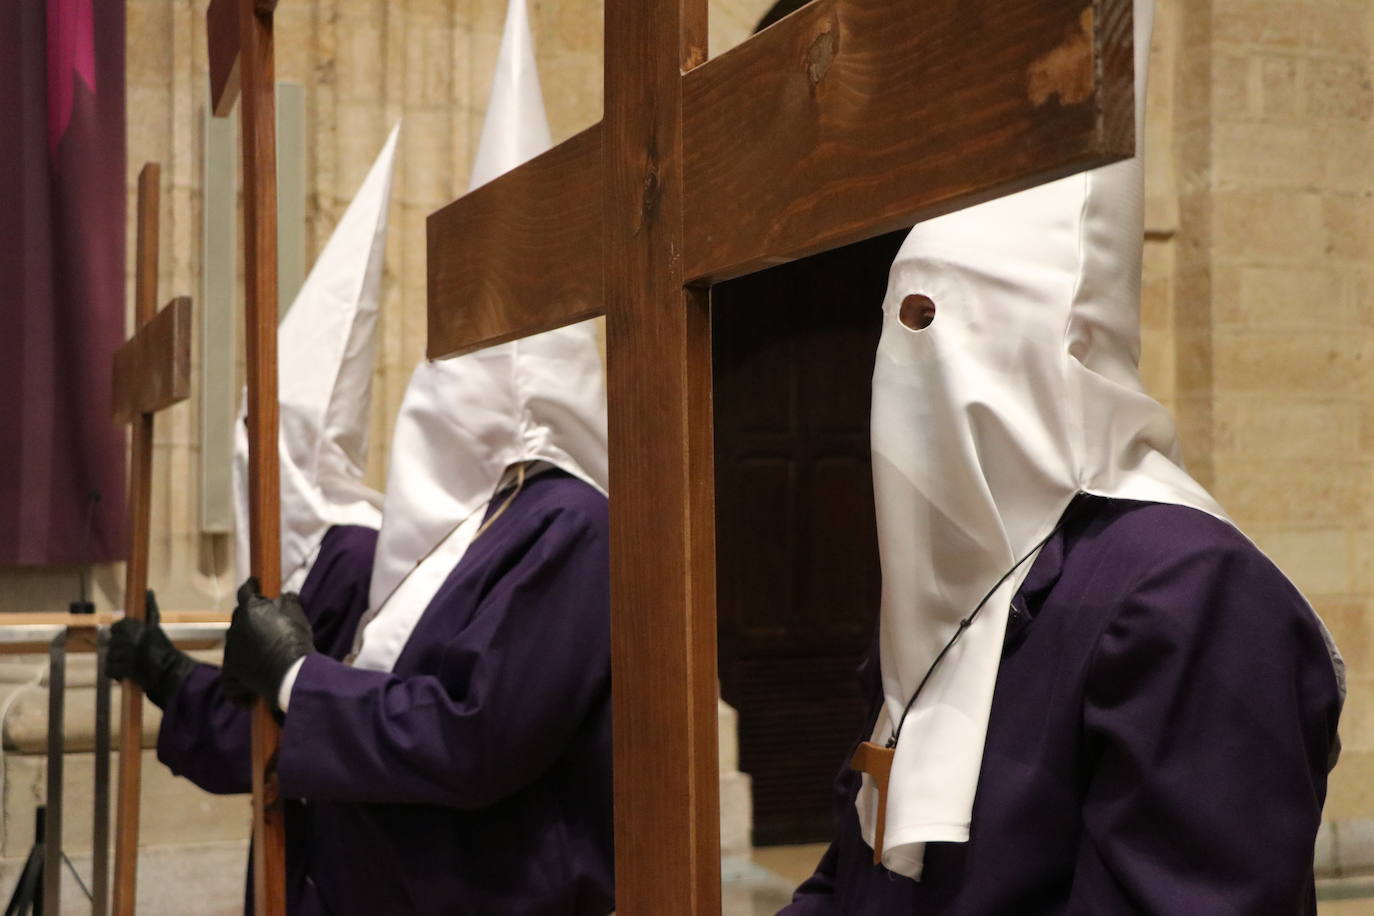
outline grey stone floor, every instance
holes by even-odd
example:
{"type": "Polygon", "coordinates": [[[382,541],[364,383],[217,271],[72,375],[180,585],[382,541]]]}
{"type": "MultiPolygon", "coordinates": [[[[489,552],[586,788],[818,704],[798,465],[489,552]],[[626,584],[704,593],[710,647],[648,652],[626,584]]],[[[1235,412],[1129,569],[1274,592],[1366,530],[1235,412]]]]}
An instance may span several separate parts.
{"type": "Polygon", "coordinates": [[[722,916],[772,916],[789,901],[796,886],[809,876],[825,849],[824,845],[755,848],[751,856],[729,856],[722,861],[722,916]]]}

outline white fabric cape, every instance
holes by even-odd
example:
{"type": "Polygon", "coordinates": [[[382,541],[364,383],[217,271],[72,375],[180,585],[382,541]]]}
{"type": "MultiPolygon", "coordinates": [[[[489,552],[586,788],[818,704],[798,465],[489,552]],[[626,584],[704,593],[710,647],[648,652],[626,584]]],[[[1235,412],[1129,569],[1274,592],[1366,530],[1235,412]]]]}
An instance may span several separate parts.
{"type": "MultiPolygon", "coordinates": [[[[363,482],[368,446],[367,436],[377,320],[385,255],[389,201],[400,124],[396,125],[310,272],[278,330],[280,412],[281,536],[283,591],[299,591],[326,532],[334,525],[380,526],[382,497],[363,482]]],[[[241,409],[236,428],[234,472],[237,582],[249,575],[249,525],[247,503],[248,446],[245,422],[246,410],[241,409]]]]}
{"type": "MultiPolygon", "coordinates": [[[[523,462],[544,461],[607,492],[606,392],[595,323],[589,321],[448,360],[424,363],[417,368],[406,391],[394,433],[382,524],[373,570],[368,610],[355,641],[354,666],[390,671],[434,595],[469,547],[508,467],[523,462]]],[[[511,0],[486,122],[470,185],[474,188],[548,149],[551,143],[539,88],[524,0],[511,0]]]]}

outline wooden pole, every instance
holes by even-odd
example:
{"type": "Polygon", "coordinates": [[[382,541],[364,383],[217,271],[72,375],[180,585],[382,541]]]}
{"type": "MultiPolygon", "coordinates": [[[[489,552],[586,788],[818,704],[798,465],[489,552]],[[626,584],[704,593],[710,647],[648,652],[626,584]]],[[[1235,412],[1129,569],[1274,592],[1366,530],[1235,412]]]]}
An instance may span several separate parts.
{"type": "MultiPolygon", "coordinates": [[[[135,911],[141,774],[143,692],[132,680],[123,683],[121,694],[121,722],[116,813],[115,868],[113,890],[113,912],[118,916],[128,916],[135,911]]],[[[128,502],[130,518],[124,609],[126,616],[139,620],[145,620],[151,505],[151,468],[153,444],[153,414],[143,413],[131,419],[131,452],[128,502]]],[[[141,170],[138,183],[135,306],[135,328],[140,328],[154,318],[158,283],[159,245],[160,165],[150,162],[141,170]]]]}
{"type": "Polygon", "coordinates": [[[606,76],[603,133],[606,249],[618,253],[605,261],[609,364],[610,456],[615,495],[611,501],[612,599],[617,905],[620,912],[686,916],[720,912],[717,704],[709,294],[706,289],[683,289],[684,201],[682,73],[706,61],[706,0],[609,0],[605,13],[606,76]],[[652,695],[652,704],[631,701],[652,695]]]}
{"type": "MultiPolygon", "coordinates": [[[[245,241],[247,387],[248,396],[250,563],[264,596],[279,595],[281,577],[277,351],[278,315],[277,290],[277,216],[273,22],[270,9],[260,15],[253,0],[239,0],[239,59],[245,241]]],[[[285,916],[285,824],[275,771],[280,732],[266,700],[257,699],[252,710],[252,756],[254,831],[254,903],[257,916],[285,916]]]]}
{"type": "MultiPolygon", "coordinates": [[[[274,53],[273,14],[277,0],[212,0],[207,11],[207,35],[212,107],[217,116],[226,116],[241,95],[246,298],[245,320],[248,405],[250,565],[264,596],[276,596],[280,589],[280,495],[278,449],[278,391],[277,370],[278,288],[274,53]]],[[[275,767],[280,733],[267,702],[259,698],[252,711],[252,757],[254,828],[254,905],[258,916],[279,916],[285,912],[285,847],[284,812],[277,786],[275,767]]]]}

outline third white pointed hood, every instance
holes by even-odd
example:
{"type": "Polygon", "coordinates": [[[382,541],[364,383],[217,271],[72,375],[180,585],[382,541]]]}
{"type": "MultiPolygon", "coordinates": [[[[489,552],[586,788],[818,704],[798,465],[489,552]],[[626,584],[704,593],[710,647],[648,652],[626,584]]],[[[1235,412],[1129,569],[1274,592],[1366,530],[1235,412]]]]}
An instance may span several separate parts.
{"type": "Polygon", "coordinates": [[[509,0],[507,14],[488,103],[487,112],[469,182],[469,191],[473,190],[551,148],[552,144],[536,63],[533,39],[525,0],[509,0]]]}
{"type": "MultiPolygon", "coordinates": [[[[376,327],[383,274],[390,193],[400,124],[396,125],[306,279],[278,330],[280,412],[281,532],[283,590],[299,590],[324,534],[334,525],[380,526],[382,496],[362,482],[367,456],[376,327]]],[[[242,411],[236,426],[235,469],[238,581],[248,576],[247,439],[242,411]]]]}

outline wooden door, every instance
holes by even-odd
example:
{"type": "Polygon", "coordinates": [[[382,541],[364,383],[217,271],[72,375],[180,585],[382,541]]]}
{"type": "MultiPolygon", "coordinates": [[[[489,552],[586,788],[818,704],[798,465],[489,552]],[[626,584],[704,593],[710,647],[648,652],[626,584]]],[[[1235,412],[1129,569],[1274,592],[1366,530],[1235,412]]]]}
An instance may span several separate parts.
{"type": "Polygon", "coordinates": [[[832,828],[831,783],[862,723],[863,711],[854,670],[871,639],[879,605],[880,585],[869,447],[870,385],[888,269],[906,232],[898,232],[721,284],[711,290],[716,436],[719,667],[723,698],[739,711],[740,769],[753,777],[755,844],[815,842],[829,837],[832,828]]]}

